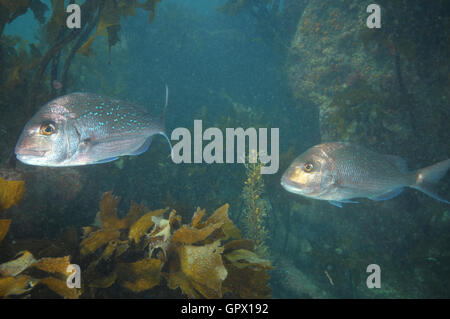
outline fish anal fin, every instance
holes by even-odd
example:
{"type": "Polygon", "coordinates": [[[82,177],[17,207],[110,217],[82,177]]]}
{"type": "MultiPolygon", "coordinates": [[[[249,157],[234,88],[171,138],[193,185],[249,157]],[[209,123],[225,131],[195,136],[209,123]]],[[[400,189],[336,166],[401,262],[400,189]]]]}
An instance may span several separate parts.
{"type": "Polygon", "coordinates": [[[372,200],[377,201],[382,201],[391,199],[399,195],[403,192],[404,188],[402,187],[398,188],[397,188],[384,193],[376,196],[368,197],[372,200]]]}
{"type": "Polygon", "coordinates": [[[357,201],[353,201],[348,199],[343,199],[345,200],[334,201],[332,200],[328,201],[330,204],[340,208],[342,208],[342,204],[345,203],[350,203],[355,204],[359,203],[357,201]]]}
{"type": "Polygon", "coordinates": [[[342,208],[342,203],[338,201],[330,201],[332,200],[328,201],[329,204],[330,202],[330,204],[340,208],[342,208]]]}

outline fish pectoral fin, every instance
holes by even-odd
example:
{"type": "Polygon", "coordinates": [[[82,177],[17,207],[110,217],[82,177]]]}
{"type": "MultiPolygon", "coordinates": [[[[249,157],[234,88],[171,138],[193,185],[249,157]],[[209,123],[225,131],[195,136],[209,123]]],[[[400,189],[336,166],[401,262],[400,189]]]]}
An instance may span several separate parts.
{"type": "Polygon", "coordinates": [[[382,201],[391,199],[399,195],[403,192],[404,188],[402,187],[400,187],[387,192],[380,195],[376,196],[369,197],[369,199],[376,201],[382,201]]]}
{"type": "Polygon", "coordinates": [[[142,154],[143,153],[147,151],[150,146],[152,142],[153,136],[150,136],[138,149],[131,153],[129,155],[133,156],[142,154]]]}
{"type": "Polygon", "coordinates": [[[119,157],[116,156],[116,157],[107,158],[102,160],[96,161],[92,164],[101,164],[111,162],[117,160],[119,157]]]}
{"type": "Polygon", "coordinates": [[[342,204],[345,203],[351,203],[356,204],[359,202],[350,200],[345,200],[335,201],[332,200],[328,201],[330,204],[340,208],[342,208],[342,204]]]}
{"type": "Polygon", "coordinates": [[[340,208],[342,208],[342,203],[338,201],[328,201],[329,204],[330,202],[330,204],[340,208]]]}

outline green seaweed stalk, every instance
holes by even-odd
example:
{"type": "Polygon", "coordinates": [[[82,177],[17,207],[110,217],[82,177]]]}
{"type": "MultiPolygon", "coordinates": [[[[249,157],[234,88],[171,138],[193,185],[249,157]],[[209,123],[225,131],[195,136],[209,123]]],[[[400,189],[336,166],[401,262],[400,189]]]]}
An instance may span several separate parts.
{"type": "MultiPolygon", "coordinates": [[[[270,210],[269,202],[260,196],[264,193],[264,182],[261,175],[261,168],[265,165],[258,160],[255,164],[248,161],[245,165],[247,178],[244,182],[244,186],[242,192],[242,197],[244,202],[243,215],[244,220],[243,223],[247,238],[252,239],[255,243],[255,251],[259,256],[268,258],[270,254],[269,248],[266,243],[269,237],[269,233],[266,226],[266,219],[270,210]]],[[[250,156],[251,157],[256,155],[256,151],[252,150],[250,156]]]]}

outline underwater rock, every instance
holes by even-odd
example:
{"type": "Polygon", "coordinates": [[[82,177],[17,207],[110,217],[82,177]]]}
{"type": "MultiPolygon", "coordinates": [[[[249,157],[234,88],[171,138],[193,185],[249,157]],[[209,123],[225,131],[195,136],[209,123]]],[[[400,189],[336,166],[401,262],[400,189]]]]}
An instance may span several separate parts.
{"type": "Polygon", "coordinates": [[[58,169],[51,169],[44,167],[33,167],[32,169],[28,168],[24,169],[23,175],[27,185],[27,192],[26,197],[23,203],[23,208],[32,211],[31,207],[35,208],[43,205],[47,205],[49,198],[53,199],[62,205],[66,205],[76,199],[83,189],[85,185],[86,177],[79,170],[70,168],[58,169]]]}
{"type": "Polygon", "coordinates": [[[299,269],[290,261],[286,258],[281,257],[277,262],[277,269],[276,271],[277,277],[280,277],[280,282],[284,289],[286,291],[290,292],[290,298],[303,298],[307,297],[317,299],[330,298],[334,298],[331,294],[326,291],[321,289],[314,281],[303,272],[299,269]]]}
{"type": "Polygon", "coordinates": [[[440,106],[448,104],[448,81],[441,81],[448,73],[448,46],[441,48],[439,39],[445,39],[447,36],[439,21],[440,9],[445,4],[439,3],[431,9],[423,3],[415,5],[419,8],[428,7],[417,11],[409,9],[405,3],[385,1],[378,3],[383,7],[383,21],[409,21],[402,23],[385,23],[382,29],[369,29],[366,25],[368,1],[349,0],[351,1],[313,0],[308,2],[306,8],[299,20],[296,33],[291,43],[287,65],[287,73],[292,92],[300,108],[311,102],[318,108],[321,135],[322,141],[352,141],[366,145],[383,143],[387,153],[409,144],[410,148],[404,156],[411,157],[416,151],[426,153],[424,149],[407,143],[408,139],[420,137],[422,141],[421,145],[431,145],[439,153],[439,141],[448,140],[448,131],[446,121],[441,118],[448,118],[448,111],[440,106]],[[426,18],[430,25],[423,28],[421,12],[426,10],[430,14],[426,18]],[[443,31],[432,35],[434,42],[439,49],[429,45],[431,29],[443,31]]]}
{"type": "MultiPolygon", "coordinates": [[[[296,35],[293,40],[290,55],[288,73],[292,89],[301,107],[302,99],[307,99],[313,102],[319,109],[322,140],[351,139],[356,132],[345,132],[350,125],[349,118],[361,109],[356,109],[347,116],[339,113],[341,108],[352,107],[354,97],[349,93],[347,99],[341,102],[334,101],[337,95],[358,90],[360,84],[374,80],[373,74],[376,72],[389,71],[393,69],[393,60],[386,60],[384,65],[377,62],[372,55],[366,53],[364,49],[364,43],[359,40],[359,32],[365,28],[364,21],[365,7],[363,3],[355,1],[342,3],[341,1],[314,1],[309,2],[299,22],[296,35]],[[331,122],[335,117],[340,117],[335,120],[348,121],[341,127],[331,122]]],[[[358,106],[366,111],[373,101],[367,101],[364,106],[358,106]]],[[[371,96],[365,96],[363,101],[358,100],[359,104],[371,96]]],[[[368,85],[372,89],[372,82],[368,85]]]]}
{"type": "Polygon", "coordinates": [[[404,118],[404,114],[398,110],[395,110],[390,112],[383,117],[382,124],[384,128],[391,132],[396,134],[404,139],[406,139],[413,134],[410,118],[404,118]]]}

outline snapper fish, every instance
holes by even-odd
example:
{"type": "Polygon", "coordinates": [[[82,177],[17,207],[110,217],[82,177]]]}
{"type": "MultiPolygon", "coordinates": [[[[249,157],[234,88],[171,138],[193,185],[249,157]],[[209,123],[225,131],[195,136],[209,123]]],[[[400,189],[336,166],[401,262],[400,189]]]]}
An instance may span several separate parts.
{"type": "Polygon", "coordinates": [[[168,102],[168,89],[166,85],[166,102],[162,116],[158,119],[154,119],[142,108],[129,102],[89,93],[73,93],[59,97],[42,106],[39,110],[26,124],[15,147],[15,153],[18,160],[26,164],[39,166],[60,167],[75,166],[104,163],[116,160],[121,156],[130,155],[140,155],[148,149],[155,134],[162,134],[167,140],[171,149],[171,143],[165,131],[164,117],[168,102]]]}
{"type": "Polygon", "coordinates": [[[450,166],[450,159],[445,160],[428,167],[413,171],[409,171],[405,161],[397,156],[379,154],[360,146],[349,143],[337,142],[320,144],[312,147],[295,159],[283,175],[280,183],[287,191],[310,198],[328,201],[335,206],[342,207],[342,203],[356,203],[353,198],[367,198],[377,201],[392,199],[401,193],[405,187],[410,187],[418,190],[440,201],[450,204],[450,202],[438,195],[435,190],[436,184],[446,173],[450,166]]]}

